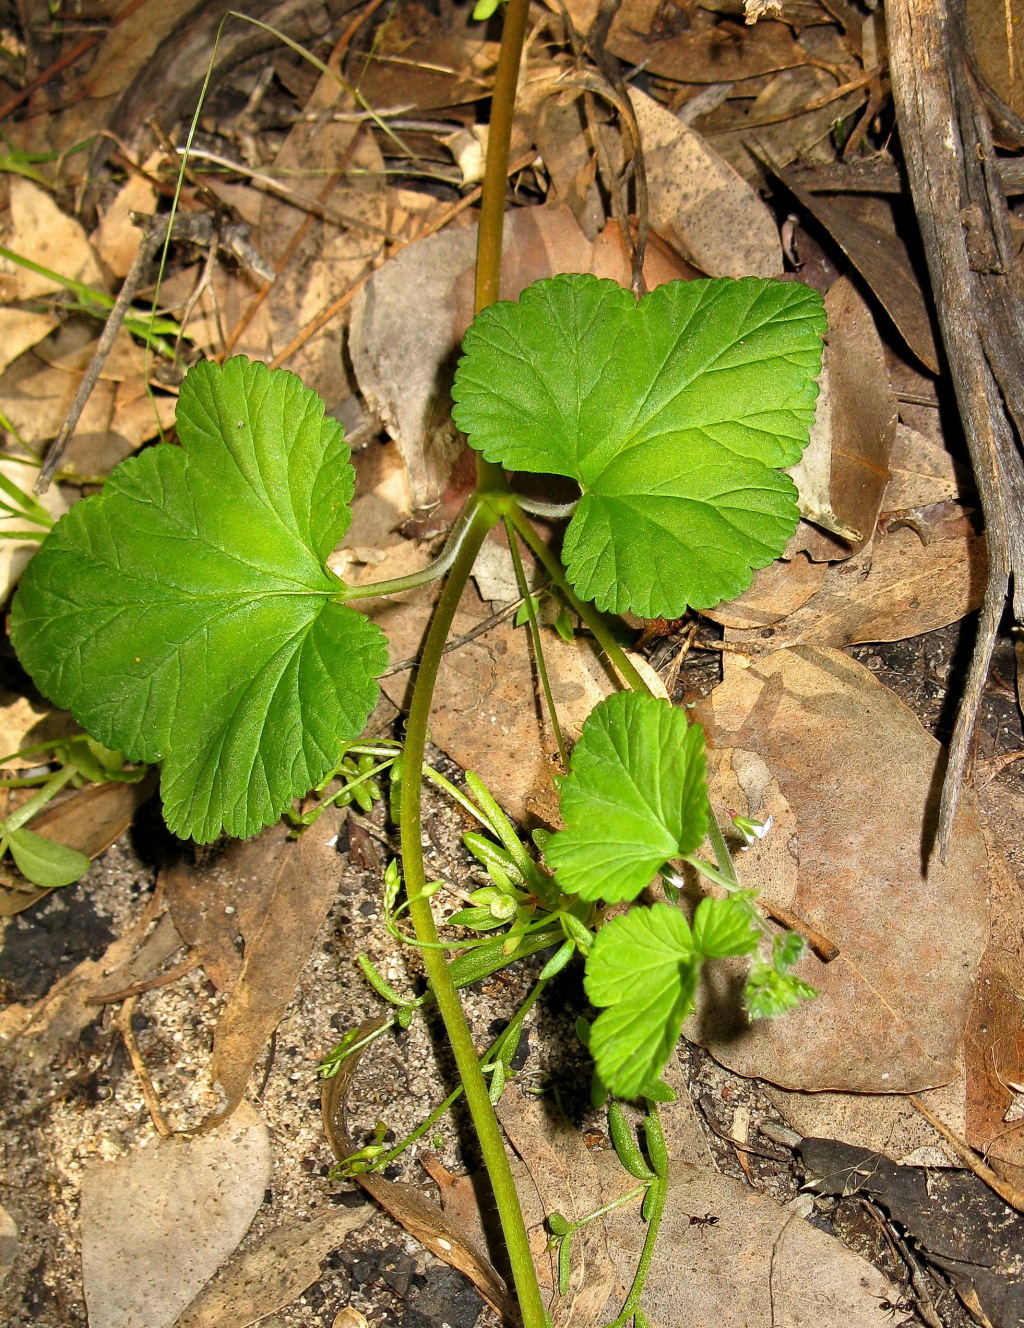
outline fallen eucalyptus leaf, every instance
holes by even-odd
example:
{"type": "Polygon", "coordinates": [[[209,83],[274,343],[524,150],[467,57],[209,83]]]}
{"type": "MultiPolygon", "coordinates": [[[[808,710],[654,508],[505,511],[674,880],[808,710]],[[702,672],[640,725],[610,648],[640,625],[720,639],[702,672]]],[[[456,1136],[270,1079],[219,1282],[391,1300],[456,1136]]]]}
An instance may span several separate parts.
{"type": "Polygon", "coordinates": [[[198,1137],[161,1138],[114,1161],[94,1163],[86,1168],[81,1189],[82,1262],[84,1287],[91,1328],[168,1328],[240,1242],[260,1206],[271,1176],[270,1133],[254,1109],[245,1103],[232,1120],[215,1131],[198,1137]]]}

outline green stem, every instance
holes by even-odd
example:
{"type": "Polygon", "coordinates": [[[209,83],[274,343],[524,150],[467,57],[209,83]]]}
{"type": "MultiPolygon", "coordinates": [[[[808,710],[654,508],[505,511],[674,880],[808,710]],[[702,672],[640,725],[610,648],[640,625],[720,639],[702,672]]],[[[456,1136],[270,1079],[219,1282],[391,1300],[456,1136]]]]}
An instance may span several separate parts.
{"type": "Polygon", "coordinates": [[[571,1225],[569,1233],[574,1233],[596,1220],[614,1211],[646,1193],[652,1182],[644,1181],[632,1190],[588,1214],[571,1225]]]}
{"type": "Polygon", "coordinates": [[[44,786],[32,797],[23,804],[3,822],[4,830],[10,832],[21,828],[55,796],[74,776],[76,772],[73,766],[67,765],[49,778],[44,786]]]}
{"type": "Polygon", "coordinates": [[[629,1294],[620,1313],[606,1328],[622,1328],[637,1311],[643,1290],[653,1257],[660,1225],[663,1217],[668,1193],[668,1180],[660,1178],[650,1183],[651,1191],[653,1196],[651,1213],[648,1223],[641,1255],[629,1294]]]}
{"type": "Polygon", "coordinates": [[[533,645],[536,664],[561,761],[564,770],[568,770],[568,753],[559,722],[545,662],[535,603],[528,584],[519,551],[517,534],[510,518],[506,516],[505,523],[519,591],[524,600],[533,645]]]}
{"type": "Polygon", "coordinates": [[[554,583],[590,630],[617,670],[632,690],[641,690],[653,695],[652,690],[615,640],[593,606],[578,599],[568,582],[560,563],[540,538],[533,526],[518,507],[513,506],[508,517],[524,540],[545,567],[554,583]]]}
{"type": "Polygon", "coordinates": [[[713,808],[709,808],[707,831],[707,836],[711,844],[719,870],[726,879],[725,885],[729,890],[742,888],[733,860],[713,808]]]}
{"type": "Polygon", "coordinates": [[[333,597],[335,601],[345,603],[349,601],[402,593],[439,580],[450,570],[454,563],[480,500],[477,495],[473,493],[453,525],[441,555],[419,571],[399,577],[358,585],[352,585],[342,582],[341,588],[333,597]]]}
{"type": "Polygon", "coordinates": [[[484,538],[501,515],[491,503],[482,502],[475,509],[448,581],[440,596],[422,652],[406,727],[401,795],[401,835],[404,875],[410,914],[421,948],[422,960],[441,1015],[469,1107],[498,1210],[522,1316],[523,1328],[545,1328],[546,1316],[532,1260],[527,1233],[507,1154],[466,1018],[442,950],[432,948],[440,943],[429,899],[423,897],[426,881],[421,841],[421,779],[411,775],[422,770],[432,696],[444,648],[463,591],[484,538]]]}

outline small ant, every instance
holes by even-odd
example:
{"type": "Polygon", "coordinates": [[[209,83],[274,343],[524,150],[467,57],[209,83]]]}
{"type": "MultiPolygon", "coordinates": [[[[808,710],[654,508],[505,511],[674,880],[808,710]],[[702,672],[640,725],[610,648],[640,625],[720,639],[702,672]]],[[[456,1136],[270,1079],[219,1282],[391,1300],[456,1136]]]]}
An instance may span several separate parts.
{"type": "Polygon", "coordinates": [[[689,1223],[691,1226],[708,1227],[716,1225],[720,1220],[719,1216],[707,1213],[703,1216],[689,1216],[689,1223]]]}
{"type": "Polygon", "coordinates": [[[914,1311],[915,1307],[914,1303],[908,1300],[898,1300],[894,1302],[886,1298],[882,1298],[878,1308],[894,1320],[901,1314],[914,1311]]]}

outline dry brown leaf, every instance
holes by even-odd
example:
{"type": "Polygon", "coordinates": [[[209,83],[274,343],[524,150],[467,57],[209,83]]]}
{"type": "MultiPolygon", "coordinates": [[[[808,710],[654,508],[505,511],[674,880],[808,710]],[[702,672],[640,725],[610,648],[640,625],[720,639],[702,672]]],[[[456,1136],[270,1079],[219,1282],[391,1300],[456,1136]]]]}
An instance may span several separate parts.
{"type": "MultiPolygon", "coordinates": [[[[601,1178],[580,1136],[580,1132],[555,1109],[525,1096],[513,1085],[507,1087],[497,1107],[498,1119],[527,1170],[539,1196],[542,1215],[558,1211],[571,1222],[579,1220],[602,1205],[601,1178]]],[[[584,1227],[573,1239],[574,1260],[569,1293],[554,1300],[551,1307],[554,1328],[592,1328],[601,1321],[603,1308],[616,1283],[602,1224],[595,1222],[584,1227]]],[[[542,1225],[530,1231],[532,1245],[547,1246],[547,1233],[542,1225]]],[[[558,1284],[554,1258],[548,1255],[552,1285],[558,1284]]]]}
{"type": "Polygon", "coordinates": [[[372,51],[354,61],[349,76],[370,104],[378,107],[405,106],[419,111],[453,107],[488,96],[497,62],[498,42],[484,39],[482,26],[470,34],[447,37],[407,35],[401,31],[402,16],[400,12],[385,26],[372,51]]]}
{"type": "Polygon", "coordinates": [[[807,192],[786,171],[779,174],[800,202],[830,234],[851,261],[895,324],[910,349],[933,374],[938,372],[938,358],[931,317],[904,243],[896,234],[854,214],[848,200],[845,205],[807,192]]]}
{"type": "MultiPolygon", "coordinates": [[[[803,1215],[810,1207],[785,1206],[733,1178],[675,1161],[670,1164],[669,1199],[642,1299],[643,1312],[660,1328],[793,1328],[879,1328],[881,1300],[898,1300],[898,1291],[883,1274],[835,1238],[812,1226],[803,1215]],[[716,1216],[718,1222],[705,1226],[691,1224],[690,1217],[716,1216]]],[[[614,1316],[632,1280],[645,1232],[635,1203],[613,1211],[606,1220],[609,1246],[616,1264],[621,1290],[605,1311],[606,1319],[614,1316]]],[[[606,1202],[626,1192],[636,1184],[607,1153],[600,1158],[606,1202]]]]}
{"type": "Polygon", "coordinates": [[[970,477],[957,463],[949,452],[918,431],[903,424],[898,424],[890,464],[890,478],[883,495],[882,511],[889,512],[916,508],[944,501],[962,494],[971,484],[970,477]]]}
{"type": "MultiPolygon", "coordinates": [[[[34,354],[52,368],[79,374],[87,368],[97,347],[101,325],[95,320],[82,317],[69,319],[36,346],[34,354]]],[[[146,366],[145,352],[123,328],[118,334],[100,372],[100,378],[104,381],[120,382],[143,378],[146,366]]]]}
{"type": "MultiPolygon", "coordinates": [[[[11,422],[25,443],[30,446],[50,440],[55,436],[64,420],[81,380],[81,374],[50,367],[37,357],[33,351],[23,355],[6,369],[0,379],[0,410],[11,422]]],[[[79,421],[75,436],[106,432],[109,428],[115,392],[114,383],[101,380],[96,384],[79,421]]]]}
{"type": "Polygon", "coordinates": [[[698,1015],[689,1021],[685,1033],[739,1073],[805,1091],[912,1092],[951,1082],[988,931],[988,864],[973,800],[965,801],[947,868],[932,851],[937,778],[943,751],[904,704],[861,665],[836,650],[801,646],[754,660],[746,669],[727,661],[725,680],[696,711],[709,736],[713,804],[758,817],[774,812],[774,831],[740,860],[744,880],[833,940],[842,953],[827,966],[809,954],[798,970],[822,995],[781,1019],[748,1024],[738,1005],[731,965],[713,970],[702,990],[698,1015]]]}
{"type": "MultiPolygon", "coordinates": [[[[915,1108],[907,1095],[787,1091],[766,1083],[763,1090],[786,1122],[805,1137],[836,1139],[848,1144],[886,1153],[900,1163],[944,1167],[961,1165],[950,1149],[943,1149],[943,1141],[915,1108]]],[[[966,1083],[961,1062],[951,1084],[914,1095],[961,1134],[964,1122],[966,1083]]]]}
{"type": "Polygon", "coordinates": [[[806,65],[775,73],[752,101],[730,101],[728,123],[739,128],[716,131],[709,128],[708,137],[713,147],[745,177],[757,181],[763,176],[763,162],[767,159],[777,166],[785,166],[799,158],[814,160],[816,151],[831,161],[833,153],[828,138],[836,122],[852,115],[868,96],[868,88],[855,89],[839,97],[832,96],[840,84],[834,74],[818,66],[806,65]]]}
{"type": "Polygon", "coordinates": [[[230,1116],[240,1103],[253,1068],[290,1002],[314,940],[337,893],[342,866],[335,845],[343,814],[333,807],[324,812],[318,821],[296,840],[289,840],[287,825],[272,826],[255,839],[263,852],[244,859],[256,888],[264,886],[263,908],[245,937],[244,957],[228,1002],[215,1029],[211,1076],[219,1083],[227,1099],[224,1109],[206,1125],[210,1126],[230,1116]]]}
{"type": "MultiPolygon", "coordinates": [[[[451,471],[464,446],[451,421],[450,387],[461,338],[474,313],[471,274],[476,252],[476,227],[452,228],[406,247],[376,273],[354,300],[348,344],[357,380],[368,405],[381,416],[405,457],[414,508],[428,507],[437,502],[447,488],[451,471]]],[[[513,299],[532,281],[559,271],[590,271],[593,250],[568,209],[524,208],[511,211],[504,231],[501,298],[513,299]]]]}
{"type": "Polygon", "coordinates": [[[713,277],[775,276],[783,269],[782,251],[775,219],[750,185],[693,129],[685,125],[666,108],[635,88],[630,93],[639,126],[647,173],[651,222],[660,230],[677,238],[682,251],[704,272],[713,277]]]}
{"type": "MultiPolygon", "coordinates": [[[[558,805],[551,780],[558,772],[556,744],[537,696],[528,633],[505,622],[479,638],[448,653],[441,664],[430,724],[432,740],[463,768],[475,771],[513,819],[555,823],[558,805]]],[[[569,644],[545,628],[544,652],[559,719],[568,739],[573,741],[589,711],[615,688],[611,674],[588,640],[578,638],[569,644]]],[[[413,658],[419,649],[431,612],[429,595],[415,594],[360,605],[386,633],[393,662],[413,658]]],[[[471,630],[489,615],[473,590],[465,593],[452,630],[453,639],[471,630]]],[[[409,687],[409,673],[384,678],[381,688],[396,705],[402,705],[409,687]]],[[[372,571],[372,579],[393,575],[391,559],[372,571]]]]}
{"type": "Polygon", "coordinates": [[[1019,869],[1024,842],[1018,797],[1005,785],[992,782],[977,795],[985,813],[992,875],[991,938],[983,960],[965,1039],[966,1081],[966,1119],[962,1132],[955,1120],[948,1121],[972,1146],[982,1152],[990,1166],[1013,1185],[1024,1187],[1024,1026],[1021,1019],[1021,993],[1024,989],[1024,901],[1020,890],[1019,869]]]}
{"type": "MultiPolygon", "coordinates": [[[[122,278],[126,276],[137,253],[143,234],[142,229],[133,223],[131,213],[155,214],[157,197],[155,188],[144,176],[133,173],[119,191],[90,238],[96,252],[113,277],[122,278]]],[[[156,159],[145,164],[150,168],[156,164],[156,159]]]]}
{"type": "Polygon", "coordinates": [[[844,277],[835,282],[824,299],[828,330],[816,416],[803,459],[788,472],[798,487],[801,515],[848,541],[852,553],[865,545],[873,535],[889,476],[889,464],[897,423],[897,401],[889,384],[883,347],[869,309],[852,282],[844,277]]]}
{"type": "Polygon", "coordinates": [[[320,1277],[320,1265],[323,1259],[342,1244],[348,1235],[366,1223],[373,1211],[340,1208],[305,1221],[296,1221],[274,1228],[256,1244],[233,1256],[216,1278],[204,1287],[176,1322],[175,1328],[244,1328],[289,1305],[320,1277]]]}
{"type": "MultiPolygon", "coordinates": [[[[654,23],[661,12],[659,0],[626,0],[616,13],[607,43],[607,50],[632,65],[642,64],[648,72],[680,82],[702,84],[736,82],[807,63],[807,55],[784,22],[761,21],[752,29],[736,23],[719,24],[699,9],[680,34],[661,36],[654,23]]],[[[568,10],[578,31],[587,32],[598,10],[598,0],[570,0],[568,10]]]]}
{"type": "MultiPolygon", "coordinates": [[[[276,153],[270,174],[284,179],[299,197],[323,201],[334,211],[377,230],[354,226],[344,231],[319,220],[310,227],[286,267],[274,283],[265,303],[270,328],[271,346],[275,353],[292,341],[298,331],[362,275],[382,249],[381,229],[387,226],[388,202],[384,179],[384,161],[375,137],[356,125],[318,120],[295,124],[276,153]],[[323,198],[327,182],[332,185],[323,198]]],[[[333,406],[343,393],[339,391],[343,323],[335,319],[290,359],[289,368],[333,406]]],[[[308,215],[270,195],[263,196],[254,243],[268,263],[278,264],[308,215]]],[[[323,115],[333,109],[357,109],[336,78],[322,73],[307,103],[306,111],[323,115]]]]}
{"type": "MultiPolygon", "coordinates": [[[[509,1320],[515,1320],[516,1312],[503,1279],[490,1262],[478,1222],[467,1228],[409,1183],[389,1181],[379,1174],[366,1171],[356,1176],[358,1183],[397,1221],[439,1259],[462,1272],[500,1315],[509,1320]]],[[[347,1125],[347,1098],[362,1056],[362,1051],[348,1057],[335,1075],[323,1081],[321,1091],[321,1107],[325,1133],[334,1154],[341,1162],[354,1152],[347,1125]]],[[[383,1020],[367,1020],[358,1028],[360,1039],[381,1028],[383,1020]]]]}
{"type": "Polygon", "coordinates": [[[37,345],[58,326],[58,319],[52,315],[7,308],[1,308],[0,313],[0,372],[26,351],[37,345]]]}
{"type": "Polygon", "coordinates": [[[971,36],[973,51],[982,78],[1018,116],[1024,115],[1024,70],[1021,65],[1022,51],[1020,41],[1021,25],[1024,21],[1024,7],[1019,0],[1003,0],[997,5],[988,0],[966,0],[966,14],[971,36]]]}
{"type": "Polygon", "coordinates": [[[262,1203],[272,1172],[271,1135],[255,1110],[246,1102],[231,1120],[213,1132],[195,1137],[160,1138],[112,1162],[96,1162],[85,1168],[80,1201],[83,1281],[91,1328],[170,1328],[183,1310],[239,1243],[262,1203]]]}
{"type": "MultiPolygon", "coordinates": [[[[917,530],[903,526],[877,536],[871,546],[851,559],[828,566],[820,589],[784,619],[770,628],[729,631],[729,640],[755,650],[809,644],[835,646],[904,639],[956,622],[981,605],[984,593],[986,566],[985,539],[971,533],[924,542],[917,530]]],[[[783,586],[798,579],[795,560],[775,576],[783,586]]],[[[709,615],[724,622],[733,608],[725,605],[723,618],[715,611],[709,615]]]]}
{"type": "MultiPolygon", "coordinates": [[[[63,213],[46,190],[19,176],[10,178],[10,232],[7,244],[15,253],[55,272],[102,290],[106,290],[106,283],[84,230],[77,221],[63,213]]],[[[62,290],[60,283],[16,265],[4,267],[14,273],[16,294],[19,299],[26,299],[62,290]]]]}
{"type": "Polygon", "coordinates": [[[798,552],[789,561],[777,560],[765,568],[755,571],[750,588],[735,599],[703,612],[704,616],[730,629],[760,629],[774,624],[796,612],[821,589],[827,573],[827,564],[820,562],[813,562],[802,552],[798,552]]]}

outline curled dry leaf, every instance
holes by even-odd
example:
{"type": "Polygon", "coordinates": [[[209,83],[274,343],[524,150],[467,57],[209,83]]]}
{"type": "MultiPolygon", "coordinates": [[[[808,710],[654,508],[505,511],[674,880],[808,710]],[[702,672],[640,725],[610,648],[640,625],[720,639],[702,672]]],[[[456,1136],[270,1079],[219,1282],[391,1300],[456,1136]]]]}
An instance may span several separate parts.
{"type": "Polygon", "coordinates": [[[780,177],[798,200],[830,234],[859,272],[896,326],[910,349],[930,372],[939,373],[938,356],[931,317],[904,243],[894,232],[855,215],[849,207],[804,190],[788,172],[778,171],[780,177]]]}
{"type": "Polygon", "coordinates": [[[692,129],[685,125],[666,108],[635,88],[630,93],[639,128],[647,173],[650,213],[652,225],[678,241],[682,251],[708,276],[775,276],[782,268],[782,252],[777,228],[770,212],[751,186],[692,129]]]}
{"type": "MultiPolygon", "coordinates": [[[[735,1179],[672,1160],[668,1201],[641,1304],[648,1319],[662,1328],[704,1328],[707,1324],[736,1328],[879,1328],[879,1301],[898,1299],[897,1289],[883,1274],[840,1242],[810,1224],[800,1210],[783,1204],[735,1179]],[[705,1226],[690,1221],[707,1215],[718,1220],[705,1226]]],[[[606,1220],[607,1239],[623,1290],[630,1285],[645,1234],[635,1203],[612,1212],[606,1220]]],[[[607,1203],[636,1185],[611,1154],[599,1156],[607,1203]]],[[[621,1301],[621,1292],[606,1308],[605,1319],[615,1316],[621,1301]]]]}
{"type": "Polygon", "coordinates": [[[215,1132],[196,1137],[162,1138],[113,1161],[93,1163],[85,1169],[81,1193],[82,1268],[90,1328],[169,1328],[241,1240],[259,1208],[271,1176],[272,1160],[269,1131],[254,1109],[247,1104],[215,1132]]]}
{"type": "Polygon", "coordinates": [[[988,933],[988,860],[973,801],[965,800],[947,867],[939,861],[932,842],[942,750],[907,707],[866,669],[837,650],[800,646],[753,660],[746,669],[727,662],[725,680],[697,710],[709,739],[713,805],[761,818],[775,810],[776,828],[741,861],[744,879],[836,942],[842,954],[827,966],[808,954],[797,971],[822,994],[780,1020],[749,1023],[741,1011],[731,964],[709,974],[685,1033],[738,1073],[805,1091],[913,1092],[951,1082],[988,933]]]}
{"type": "Polygon", "coordinates": [[[844,277],[835,282],[824,299],[828,328],[816,413],[807,448],[799,464],[788,471],[798,488],[801,515],[845,539],[855,553],[872,537],[889,477],[889,465],[897,424],[897,403],[888,378],[883,347],[870,311],[851,280],[844,277]]]}
{"type": "MultiPolygon", "coordinates": [[[[437,1257],[469,1278],[480,1293],[499,1314],[514,1320],[516,1311],[503,1278],[493,1267],[478,1233],[462,1225],[410,1183],[389,1181],[379,1174],[364,1171],[356,1177],[360,1185],[397,1221],[437,1257]]],[[[341,1162],[355,1150],[348,1132],[346,1116],[348,1095],[362,1055],[361,1051],[348,1057],[334,1076],[323,1081],[321,1099],[324,1129],[333,1152],[341,1162]]],[[[357,1030],[360,1039],[381,1027],[381,1020],[368,1020],[357,1030]]]]}

